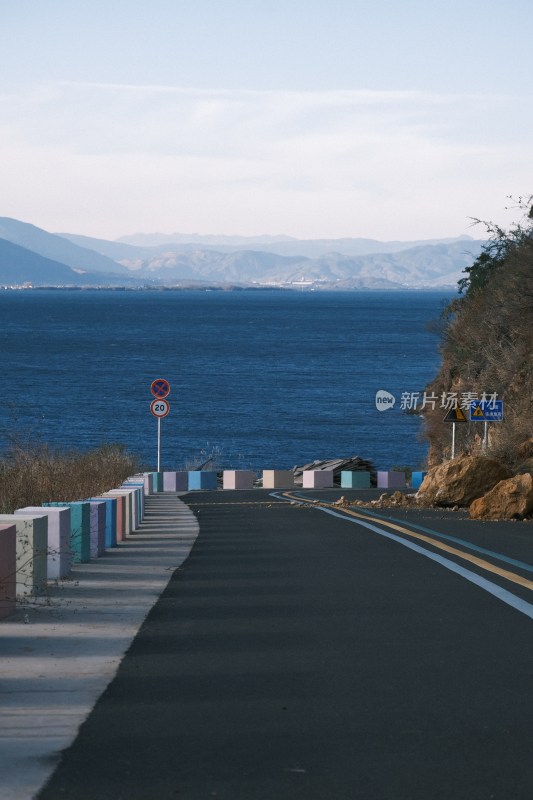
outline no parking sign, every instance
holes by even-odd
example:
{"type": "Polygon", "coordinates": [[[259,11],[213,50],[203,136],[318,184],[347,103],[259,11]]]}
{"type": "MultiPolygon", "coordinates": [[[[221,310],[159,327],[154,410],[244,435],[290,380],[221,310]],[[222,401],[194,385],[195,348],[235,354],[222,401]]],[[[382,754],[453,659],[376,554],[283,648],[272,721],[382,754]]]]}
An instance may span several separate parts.
{"type": "Polygon", "coordinates": [[[170,392],[170,385],[168,381],[164,379],[157,379],[152,382],[151,387],[151,393],[158,399],[162,399],[168,396],[170,392]]]}

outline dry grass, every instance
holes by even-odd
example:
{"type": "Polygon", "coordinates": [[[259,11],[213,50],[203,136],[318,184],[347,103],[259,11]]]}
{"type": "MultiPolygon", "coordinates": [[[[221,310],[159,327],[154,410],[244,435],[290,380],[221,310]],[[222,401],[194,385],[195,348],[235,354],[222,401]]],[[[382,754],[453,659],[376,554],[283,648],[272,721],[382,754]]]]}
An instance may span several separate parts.
{"type": "Polygon", "coordinates": [[[39,506],[44,503],[60,501],[69,502],[82,500],[119,486],[125,479],[139,471],[138,460],[122,446],[116,444],[104,445],[85,453],[72,451],[61,453],[41,444],[13,443],[9,452],[0,462],[0,514],[13,513],[15,509],[27,506],[39,506]]]}

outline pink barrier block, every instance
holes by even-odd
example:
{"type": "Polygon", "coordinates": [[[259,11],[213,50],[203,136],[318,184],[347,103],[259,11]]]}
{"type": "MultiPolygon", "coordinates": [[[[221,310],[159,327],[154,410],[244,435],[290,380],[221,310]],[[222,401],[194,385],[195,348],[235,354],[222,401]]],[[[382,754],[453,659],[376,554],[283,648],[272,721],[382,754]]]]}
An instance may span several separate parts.
{"type": "Polygon", "coordinates": [[[263,488],[275,489],[280,488],[294,488],[294,473],[290,470],[273,470],[263,470],[262,476],[263,478],[263,488]]]}
{"type": "Polygon", "coordinates": [[[223,489],[252,489],[254,484],[254,478],[255,476],[253,471],[241,470],[225,470],[223,473],[223,489]]]}
{"type": "Polygon", "coordinates": [[[16,530],[15,525],[0,525],[0,619],[6,618],[16,610],[16,530]]]}
{"type": "Polygon", "coordinates": [[[72,558],[70,544],[71,522],[71,507],[39,507],[32,506],[15,510],[15,515],[40,515],[48,517],[48,544],[47,567],[47,576],[49,580],[53,580],[67,577],[70,571],[72,558]]]}
{"type": "Polygon", "coordinates": [[[404,472],[396,471],[377,471],[377,488],[393,488],[398,489],[406,487],[406,480],[404,472]]]}
{"type": "Polygon", "coordinates": [[[163,491],[169,491],[173,492],[182,491],[188,491],[188,471],[165,471],[163,474],[163,491]]]}
{"type": "Polygon", "coordinates": [[[333,487],[333,470],[304,470],[302,474],[303,476],[303,488],[329,488],[333,487]]]}

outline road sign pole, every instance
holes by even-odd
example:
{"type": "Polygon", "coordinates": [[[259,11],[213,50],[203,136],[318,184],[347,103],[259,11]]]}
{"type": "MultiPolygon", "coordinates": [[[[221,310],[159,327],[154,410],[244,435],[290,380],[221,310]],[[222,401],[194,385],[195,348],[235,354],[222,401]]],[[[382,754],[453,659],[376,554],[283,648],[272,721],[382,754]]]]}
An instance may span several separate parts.
{"type": "Polygon", "coordinates": [[[157,442],[157,472],[160,472],[161,462],[161,418],[168,415],[170,410],[170,406],[166,398],[170,392],[170,385],[168,381],[164,379],[155,379],[151,385],[151,393],[156,399],[152,401],[150,408],[151,413],[156,416],[158,421],[157,442]]]}
{"type": "Polygon", "coordinates": [[[488,423],[486,420],[484,423],[484,427],[483,448],[483,452],[487,452],[488,434],[488,423]]]}
{"type": "Polygon", "coordinates": [[[455,442],[456,428],[456,424],[454,421],[452,424],[452,448],[451,455],[452,461],[455,457],[455,442]]]}
{"type": "Polygon", "coordinates": [[[157,420],[158,425],[157,446],[157,472],[160,473],[160,465],[161,443],[161,419],[159,416],[157,420]]]}

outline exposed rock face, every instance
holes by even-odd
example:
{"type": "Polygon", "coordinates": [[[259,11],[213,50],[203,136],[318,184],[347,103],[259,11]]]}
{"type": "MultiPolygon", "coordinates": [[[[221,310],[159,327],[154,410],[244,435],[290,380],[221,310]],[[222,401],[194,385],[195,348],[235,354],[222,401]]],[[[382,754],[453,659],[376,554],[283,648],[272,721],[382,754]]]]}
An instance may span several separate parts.
{"type": "Polygon", "coordinates": [[[517,447],[517,459],[529,459],[533,457],[533,438],[529,438],[517,447]]]}
{"type": "Polygon", "coordinates": [[[483,496],[473,501],[469,509],[469,516],[473,519],[522,519],[533,512],[533,476],[528,473],[513,476],[509,479],[500,481],[493,489],[483,496]]]}
{"type": "Polygon", "coordinates": [[[467,506],[474,500],[481,497],[499,482],[512,476],[510,471],[497,460],[486,456],[464,456],[445,462],[430,470],[424,479],[416,495],[417,500],[426,505],[457,506],[467,506]]]}

